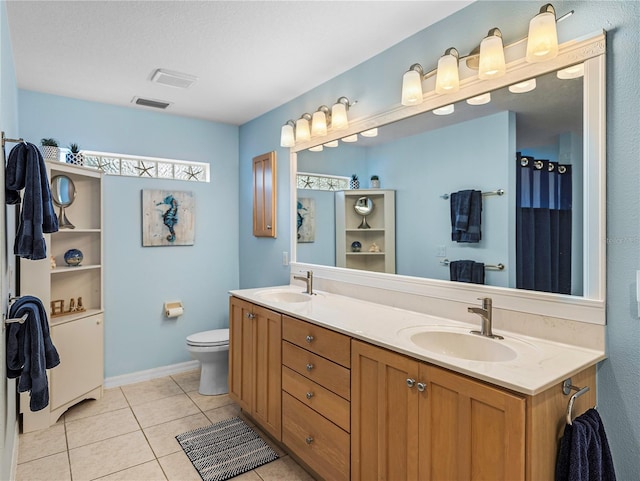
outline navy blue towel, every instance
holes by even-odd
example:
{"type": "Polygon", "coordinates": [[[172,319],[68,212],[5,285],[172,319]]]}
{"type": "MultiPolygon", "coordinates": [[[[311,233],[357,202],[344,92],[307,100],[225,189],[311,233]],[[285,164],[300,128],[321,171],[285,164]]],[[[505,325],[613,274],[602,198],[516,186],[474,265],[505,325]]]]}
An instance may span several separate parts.
{"type": "Polygon", "coordinates": [[[485,270],[484,263],[481,263],[470,260],[461,260],[459,261],[453,261],[449,263],[450,271],[450,280],[453,281],[463,282],[479,284],[484,284],[485,270]]]}
{"type": "Polygon", "coordinates": [[[58,231],[58,220],[54,210],[44,160],[39,150],[33,143],[19,143],[11,150],[6,168],[5,190],[7,204],[20,204],[20,196],[19,191],[24,188],[23,203],[19,226],[14,245],[14,255],[28,259],[36,260],[46,258],[46,244],[42,233],[50,233],[58,231]]]}
{"type": "Polygon", "coordinates": [[[482,195],[481,191],[475,190],[463,190],[450,195],[450,205],[451,225],[452,229],[451,236],[452,240],[461,243],[478,243],[481,239],[481,223],[482,201],[482,195]]]}
{"type": "Polygon", "coordinates": [[[567,424],[560,445],[556,466],[556,481],[615,481],[616,477],[613,462],[603,424],[597,410],[591,409],[575,419],[571,425],[567,424]]]}
{"type": "Polygon", "coordinates": [[[27,319],[23,324],[15,323],[8,324],[6,337],[7,345],[7,377],[12,378],[20,378],[18,384],[18,392],[30,391],[30,411],[37,411],[46,407],[49,403],[48,381],[46,371],[58,365],[60,361],[58,353],[50,338],[48,319],[45,309],[40,299],[32,296],[23,296],[12,305],[9,314],[11,318],[19,318],[27,313],[27,319]]]}

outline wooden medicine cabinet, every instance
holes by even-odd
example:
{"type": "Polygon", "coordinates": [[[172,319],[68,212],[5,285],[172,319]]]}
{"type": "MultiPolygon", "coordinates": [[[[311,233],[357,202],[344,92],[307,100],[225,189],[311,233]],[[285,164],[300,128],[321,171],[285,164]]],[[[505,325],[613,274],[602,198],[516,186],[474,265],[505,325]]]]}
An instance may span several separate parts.
{"type": "Polygon", "coordinates": [[[276,153],[273,151],[253,158],[253,235],[257,237],[276,237],[276,153]]]}

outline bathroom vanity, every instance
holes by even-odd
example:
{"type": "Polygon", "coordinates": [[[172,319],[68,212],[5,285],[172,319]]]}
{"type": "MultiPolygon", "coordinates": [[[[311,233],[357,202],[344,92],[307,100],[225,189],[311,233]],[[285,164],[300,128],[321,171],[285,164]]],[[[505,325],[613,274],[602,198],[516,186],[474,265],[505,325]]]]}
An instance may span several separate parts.
{"type": "Polygon", "coordinates": [[[563,394],[562,382],[570,376],[573,386],[591,386],[591,390],[576,400],[572,412],[573,418],[595,404],[595,364],[606,357],[602,351],[499,331],[505,340],[485,339],[468,333],[479,326],[324,292],[309,297],[298,285],[233,291],[230,300],[230,396],[239,403],[245,413],[319,477],[328,480],[413,479],[483,479],[526,480],[553,479],[558,442],[566,423],[569,395],[563,394]],[[452,336],[459,348],[445,345],[452,336]]]}

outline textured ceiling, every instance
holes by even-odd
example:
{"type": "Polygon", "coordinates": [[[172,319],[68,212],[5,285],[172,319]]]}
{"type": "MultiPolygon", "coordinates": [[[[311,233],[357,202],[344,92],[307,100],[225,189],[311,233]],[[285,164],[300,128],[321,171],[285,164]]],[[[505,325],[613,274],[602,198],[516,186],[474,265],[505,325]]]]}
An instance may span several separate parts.
{"type": "Polygon", "coordinates": [[[6,1],[18,88],[136,108],[130,103],[134,96],[172,102],[167,113],[235,124],[242,124],[304,93],[469,4],[473,1],[94,1],[46,1],[10,0],[6,1]],[[190,89],[182,90],[152,83],[148,80],[157,68],[187,73],[200,78],[190,89]]]}

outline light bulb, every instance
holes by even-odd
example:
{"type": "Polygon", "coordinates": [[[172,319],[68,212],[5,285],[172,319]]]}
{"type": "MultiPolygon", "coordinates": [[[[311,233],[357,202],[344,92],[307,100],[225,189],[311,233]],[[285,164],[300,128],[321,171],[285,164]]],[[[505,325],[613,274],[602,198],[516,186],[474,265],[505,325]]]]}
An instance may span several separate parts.
{"type": "Polygon", "coordinates": [[[294,130],[292,124],[286,123],[288,124],[283,125],[281,131],[281,139],[280,143],[281,147],[292,147],[295,145],[294,130]]]}
{"type": "Polygon", "coordinates": [[[295,138],[296,143],[299,142],[305,142],[309,141],[311,137],[310,132],[309,123],[306,118],[301,118],[296,121],[295,138]]]}
{"type": "Polygon", "coordinates": [[[554,8],[549,4],[542,7],[541,12],[530,21],[527,44],[526,61],[530,63],[540,62],[555,58],[558,54],[558,42],[555,13],[554,8]]]}
{"type": "MultiPolygon", "coordinates": [[[[458,61],[457,50],[455,54],[451,53],[447,53],[440,58],[438,62],[436,77],[436,82],[435,91],[439,94],[443,94],[457,92],[459,89],[459,80],[458,61]]],[[[446,52],[449,52],[456,49],[450,49],[446,52]]]]}
{"type": "Polygon", "coordinates": [[[478,77],[483,80],[497,78],[505,74],[506,69],[503,44],[501,35],[499,29],[492,29],[487,37],[483,39],[480,46],[479,69],[478,77]]]}
{"type": "Polygon", "coordinates": [[[409,70],[403,75],[402,94],[402,105],[408,106],[421,104],[423,100],[422,83],[422,76],[417,70],[409,70]]]}

